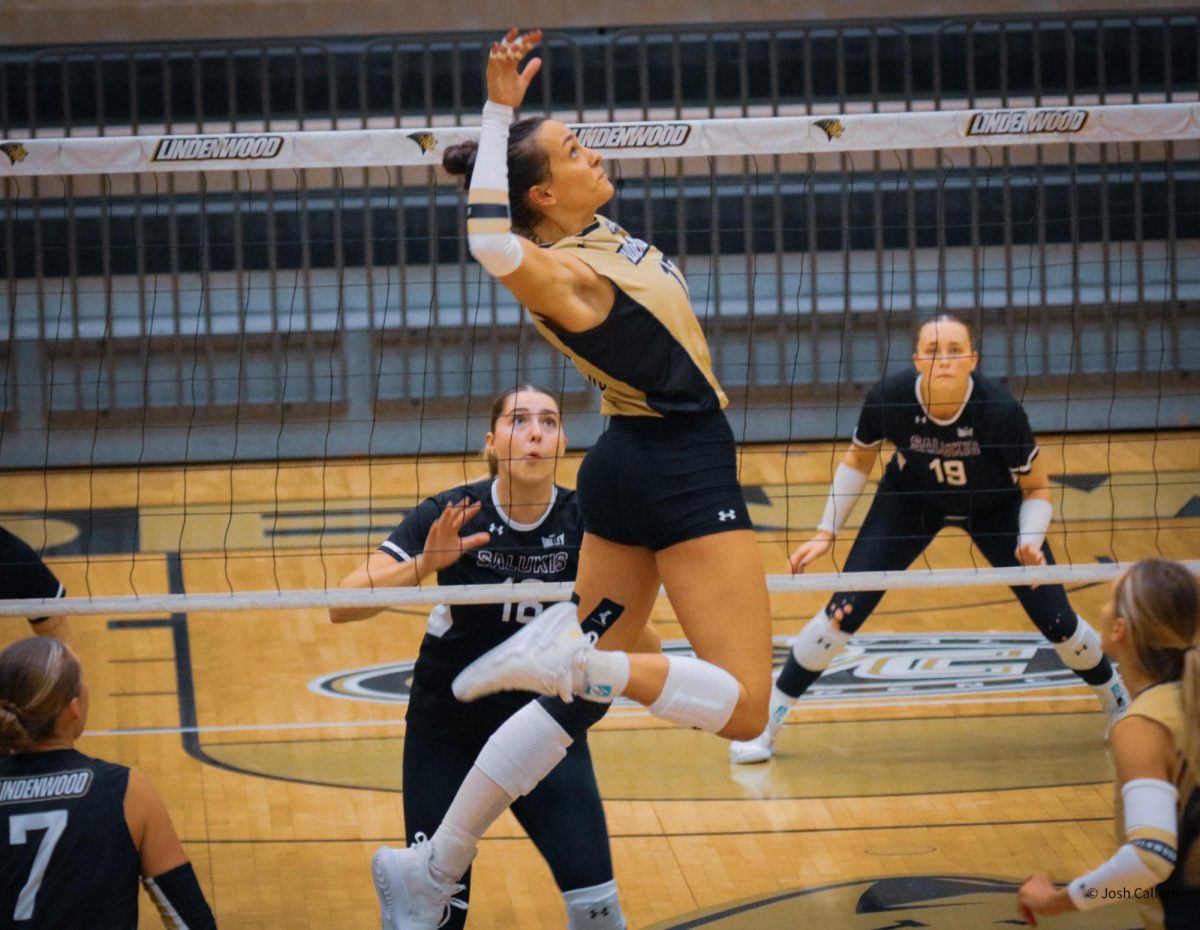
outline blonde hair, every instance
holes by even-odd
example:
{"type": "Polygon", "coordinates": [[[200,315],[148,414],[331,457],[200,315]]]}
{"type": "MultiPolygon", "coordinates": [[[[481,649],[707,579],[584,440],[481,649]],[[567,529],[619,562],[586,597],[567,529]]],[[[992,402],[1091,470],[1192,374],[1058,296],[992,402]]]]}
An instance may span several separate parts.
{"type": "Polygon", "coordinates": [[[1192,773],[1200,773],[1200,583],[1192,573],[1176,562],[1158,558],[1139,561],[1123,573],[1115,582],[1113,598],[1115,613],[1127,623],[1138,663],[1157,682],[1181,681],[1185,728],[1182,752],[1192,773]]]}
{"type": "Polygon", "coordinates": [[[60,716],[69,703],[81,694],[81,669],[79,661],[69,648],[60,641],[51,637],[33,636],[13,643],[0,652],[0,755],[19,753],[53,736],[60,716]]]}

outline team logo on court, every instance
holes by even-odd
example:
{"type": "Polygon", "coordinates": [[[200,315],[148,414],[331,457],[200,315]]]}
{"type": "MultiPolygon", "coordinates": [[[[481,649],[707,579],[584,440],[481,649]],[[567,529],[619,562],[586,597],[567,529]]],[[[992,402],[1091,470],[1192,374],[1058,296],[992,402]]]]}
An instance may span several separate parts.
{"type": "Polygon", "coordinates": [[[840,138],[845,131],[845,126],[839,119],[823,119],[816,121],[816,125],[823,130],[828,140],[832,141],[836,138],[840,138]]]}
{"type": "Polygon", "coordinates": [[[10,159],[10,164],[15,165],[25,160],[28,155],[28,150],[22,143],[5,143],[0,145],[0,150],[10,159]]]}
{"type": "Polygon", "coordinates": [[[976,112],[972,114],[966,130],[966,135],[1027,135],[1049,133],[1075,133],[1081,131],[1086,124],[1088,113],[1085,109],[1039,109],[1035,110],[1004,110],[976,112]]]}
{"type": "Polygon", "coordinates": [[[412,132],[405,137],[416,143],[423,154],[427,154],[435,150],[437,146],[437,140],[432,133],[424,132],[412,132]]]}
{"type": "Polygon", "coordinates": [[[282,135],[219,135],[215,136],[175,136],[161,138],[156,145],[152,161],[207,161],[275,158],[280,152],[285,141],[282,135]]]}
{"type": "MultiPolygon", "coordinates": [[[[869,634],[857,635],[801,700],[822,702],[911,700],[917,698],[952,698],[1077,687],[1081,680],[1063,665],[1050,643],[1036,633],[931,633],[923,634],[869,634]]],[[[390,703],[408,703],[414,660],[333,673],[315,679],[308,684],[311,691],[332,697],[390,703]]],[[[778,636],[774,645],[773,660],[776,672],[782,668],[790,648],[790,639],[778,636]]],[[[694,655],[689,644],[682,640],[662,643],[665,654],[694,655]]],[[[616,706],[632,703],[618,698],[616,706]]]]}
{"type": "Polygon", "coordinates": [[[590,148],[606,148],[610,149],[675,147],[683,145],[690,136],[691,126],[686,123],[664,123],[653,123],[614,124],[594,126],[581,125],[572,127],[581,145],[590,148]]]}

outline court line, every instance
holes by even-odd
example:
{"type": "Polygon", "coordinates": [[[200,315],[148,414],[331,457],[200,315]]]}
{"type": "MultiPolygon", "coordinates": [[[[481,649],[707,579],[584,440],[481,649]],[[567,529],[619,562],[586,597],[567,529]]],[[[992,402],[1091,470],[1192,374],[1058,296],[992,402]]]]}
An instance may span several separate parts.
{"type": "MultiPolygon", "coordinates": [[[[406,726],[405,718],[388,720],[360,721],[301,722],[268,724],[156,727],[87,731],[83,735],[87,737],[103,737],[137,735],[198,734],[240,732],[267,732],[312,729],[338,729],[366,727],[406,726]]],[[[1053,702],[1094,701],[1094,695],[1058,695],[1052,698],[1037,698],[1023,695],[970,698],[913,700],[862,699],[851,701],[829,701],[802,703],[798,709],[897,708],[910,707],[945,707],[978,704],[998,704],[1028,702],[1034,700],[1048,700],[1053,702]]],[[[619,714],[617,718],[630,717],[653,717],[646,709],[632,708],[619,714]]],[[[864,722],[863,721],[826,721],[836,723],[864,722]]]]}

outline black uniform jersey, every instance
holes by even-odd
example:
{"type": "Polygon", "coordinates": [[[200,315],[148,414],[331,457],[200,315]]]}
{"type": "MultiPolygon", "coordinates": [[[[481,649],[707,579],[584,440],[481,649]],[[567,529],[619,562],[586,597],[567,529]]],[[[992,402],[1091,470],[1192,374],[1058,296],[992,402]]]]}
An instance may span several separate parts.
{"type": "Polygon", "coordinates": [[[922,495],[922,504],[931,504],[947,515],[964,516],[973,511],[1003,505],[1019,495],[1018,476],[1029,471],[1039,450],[1022,407],[1003,385],[984,377],[972,378],[964,404],[950,420],[940,421],[929,415],[919,396],[920,376],[914,369],[887,377],[869,391],[852,440],[858,447],[878,447],[885,438],[897,447],[887,466],[879,491],[922,495]]]}
{"type": "Polygon", "coordinates": [[[17,536],[0,527],[0,598],[13,599],[61,597],[64,593],[62,585],[33,549],[17,536]]]}
{"type": "Polygon", "coordinates": [[[125,821],[124,802],[130,769],[84,755],[72,749],[0,757],[0,896],[0,926],[34,930],[137,930],[140,858],[125,821]]]}
{"type": "MultiPolygon", "coordinates": [[[[486,531],[491,537],[487,545],[462,555],[454,564],[438,572],[439,585],[494,584],[510,581],[564,582],[575,579],[583,529],[574,491],[554,486],[552,500],[541,520],[529,526],[513,522],[495,498],[495,480],[487,479],[431,496],[408,514],[379,549],[404,562],[422,552],[430,527],[447,505],[466,499],[483,502],[479,513],[460,530],[463,536],[486,531]]],[[[512,634],[549,604],[529,602],[439,606],[432,612],[415,666],[408,721],[443,736],[490,734],[499,724],[533,696],[525,692],[505,692],[464,705],[453,697],[450,683],[463,668],[512,634]]]]}
{"type": "Polygon", "coordinates": [[[655,247],[628,234],[617,224],[598,215],[593,223],[578,234],[555,242],[547,248],[567,250],[613,284],[616,298],[608,317],[596,327],[581,333],[568,333],[534,314],[534,323],[542,334],[573,361],[579,372],[602,389],[602,415],[663,417],[675,414],[715,412],[729,403],[714,375],[708,345],[692,307],[685,279],[675,266],[655,247]]]}

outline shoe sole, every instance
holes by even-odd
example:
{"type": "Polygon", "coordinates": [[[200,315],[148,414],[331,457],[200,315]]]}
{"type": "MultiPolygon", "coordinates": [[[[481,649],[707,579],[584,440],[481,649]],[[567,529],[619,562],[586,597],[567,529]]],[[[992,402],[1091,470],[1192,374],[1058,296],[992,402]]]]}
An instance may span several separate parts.
{"type": "Polygon", "coordinates": [[[763,763],[769,761],[773,758],[773,750],[768,750],[764,752],[760,750],[753,753],[748,753],[735,755],[731,753],[730,758],[730,762],[735,765],[756,764],[763,763]]]}
{"type": "Polygon", "coordinates": [[[372,872],[373,882],[380,908],[381,918],[381,930],[399,930],[398,926],[391,918],[388,913],[389,908],[384,890],[385,886],[390,892],[392,887],[382,863],[382,859],[386,852],[385,848],[381,848],[372,856],[372,872]]]}

